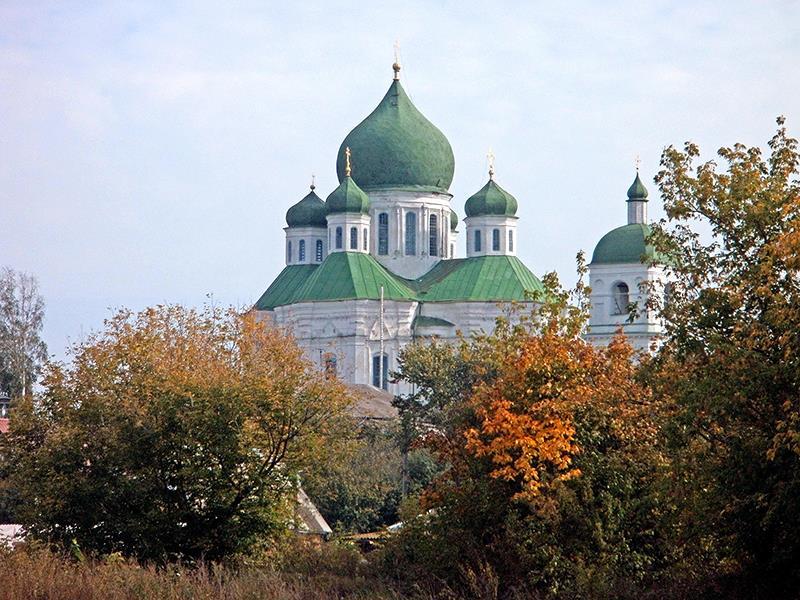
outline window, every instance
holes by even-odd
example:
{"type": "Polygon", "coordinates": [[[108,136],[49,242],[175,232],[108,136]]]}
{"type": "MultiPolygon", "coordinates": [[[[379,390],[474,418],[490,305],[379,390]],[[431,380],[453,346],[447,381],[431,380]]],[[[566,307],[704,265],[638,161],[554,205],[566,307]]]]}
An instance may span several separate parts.
{"type": "Polygon", "coordinates": [[[628,312],[629,298],[629,289],[627,284],[623,282],[618,282],[612,287],[613,302],[612,306],[613,314],[625,314],[628,312]]]}
{"type": "Polygon", "coordinates": [[[322,262],[323,258],[323,242],[320,238],[316,242],[316,250],[315,254],[316,262],[322,262]]]}
{"type": "Polygon", "coordinates": [[[380,213],[378,217],[378,255],[388,255],[388,213],[380,213]]]}
{"type": "Polygon", "coordinates": [[[474,235],[474,251],[477,252],[481,252],[482,248],[481,230],[475,230],[474,235]]]}
{"type": "Polygon", "coordinates": [[[299,243],[299,260],[300,262],[304,262],[306,258],[306,244],[305,240],[300,240],[299,243]]]}
{"type": "Polygon", "coordinates": [[[335,355],[331,353],[326,353],[323,357],[323,364],[325,377],[331,379],[337,377],[337,360],[335,355]]]}
{"type": "Polygon", "coordinates": [[[663,306],[665,307],[669,305],[673,298],[674,292],[674,284],[670,282],[664,286],[663,297],[663,306]]]}
{"type": "Polygon", "coordinates": [[[451,244],[450,247],[450,258],[454,258],[454,244],[451,244]]]}
{"type": "Polygon", "coordinates": [[[377,354],[373,356],[372,363],[372,383],[374,387],[380,388],[386,390],[388,387],[388,364],[387,356],[383,353],[381,362],[381,355],[377,354]]]}
{"type": "Polygon", "coordinates": [[[367,228],[363,228],[363,249],[364,251],[368,251],[368,245],[369,241],[368,232],[367,228]]]}
{"type": "Polygon", "coordinates": [[[438,218],[436,214],[431,214],[429,218],[429,256],[438,256],[438,218]]]}
{"type": "Polygon", "coordinates": [[[405,255],[415,255],[416,251],[417,216],[415,212],[408,212],[405,216],[405,255]]]}
{"type": "Polygon", "coordinates": [[[513,230],[509,230],[508,235],[508,248],[509,252],[513,252],[514,250],[514,241],[513,230]]]}
{"type": "Polygon", "coordinates": [[[336,249],[342,249],[343,245],[343,234],[342,227],[336,227],[335,234],[335,245],[336,249]]]}
{"type": "Polygon", "coordinates": [[[10,400],[8,396],[4,393],[0,391],[0,418],[8,418],[10,409],[10,400]]]}
{"type": "Polygon", "coordinates": [[[287,241],[287,252],[286,259],[287,263],[291,263],[292,259],[292,243],[291,241],[287,241]]]}
{"type": "Polygon", "coordinates": [[[356,227],[350,227],[350,249],[354,250],[358,250],[358,242],[357,237],[358,233],[356,227]]]}
{"type": "Polygon", "coordinates": [[[496,252],[500,252],[500,233],[499,229],[493,229],[492,234],[492,250],[496,252]]]}

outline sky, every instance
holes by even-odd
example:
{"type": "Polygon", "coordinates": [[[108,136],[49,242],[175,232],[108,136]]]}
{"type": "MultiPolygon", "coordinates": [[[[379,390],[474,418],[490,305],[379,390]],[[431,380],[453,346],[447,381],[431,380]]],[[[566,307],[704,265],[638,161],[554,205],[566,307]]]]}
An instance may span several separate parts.
{"type": "MultiPolygon", "coordinates": [[[[173,2],[168,0],[123,2],[0,0],[0,264],[35,274],[46,302],[45,340],[56,360],[121,307],[137,309],[160,303],[252,305],[284,265],[284,212],[307,193],[312,172],[323,198],[336,187],[335,160],[341,140],[377,105],[391,82],[394,42],[400,43],[403,85],[416,105],[450,139],[456,161],[452,206],[462,218],[464,201],[485,184],[488,148],[493,149],[497,182],[519,199],[519,257],[538,275],[555,269],[567,284],[575,281],[575,255],[581,249],[590,254],[600,236],[626,221],[625,193],[635,174],[635,156],[641,156],[641,174],[650,192],[650,218],[663,217],[654,178],[663,147],[695,141],[709,160],[719,147],[737,142],[763,146],[775,130],[775,116],[786,114],[791,135],[800,134],[800,2],[474,2],[470,1],[404,2],[173,2]]],[[[465,254],[463,232],[458,254],[465,254]]]]}

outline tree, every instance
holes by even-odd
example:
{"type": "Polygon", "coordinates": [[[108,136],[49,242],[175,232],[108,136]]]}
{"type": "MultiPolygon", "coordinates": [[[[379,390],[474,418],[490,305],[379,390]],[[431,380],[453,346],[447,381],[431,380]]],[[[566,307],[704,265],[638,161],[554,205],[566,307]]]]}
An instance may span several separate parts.
{"type": "Polygon", "coordinates": [[[766,157],[759,148],[738,144],[718,150],[724,169],[714,161],[699,162],[699,147],[687,142],[682,151],[670,145],[663,154],[657,180],[668,216],[653,233],[653,243],[671,258],[672,294],[663,309],[666,325],[665,343],[651,373],[657,395],[671,404],[674,415],[667,430],[674,454],[673,497],[681,499],[675,521],[677,540],[687,557],[683,568],[700,579],[732,574],[736,583],[729,588],[743,594],[794,595],[800,583],[800,513],[796,510],[800,489],[800,369],[800,186],[797,178],[799,159],[797,141],[788,136],[782,116],[766,157]]]}
{"type": "Polygon", "coordinates": [[[31,275],[5,267],[0,274],[0,388],[14,397],[26,394],[34,383],[47,356],[46,344],[40,338],[44,316],[44,301],[39,293],[37,280],[31,275]]]}
{"type": "Polygon", "coordinates": [[[121,552],[143,560],[198,559],[215,560],[245,552],[285,530],[292,513],[297,473],[316,461],[327,461],[340,429],[348,424],[345,409],[349,400],[340,384],[326,380],[304,360],[289,335],[246,316],[211,308],[200,312],[175,306],[159,306],[136,314],[123,310],[107,321],[104,329],[73,348],[71,365],[49,365],[41,397],[24,399],[16,409],[14,425],[0,450],[21,501],[19,516],[28,532],[39,538],[100,553],[121,552]]]}
{"type": "Polygon", "coordinates": [[[562,594],[589,597],[620,597],[639,588],[664,554],[658,535],[654,480],[664,461],[656,441],[658,410],[648,390],[637,381],[637,366],[631,347],[620,337],[607,348],[595,348],[578,337],[587,320],[587,290],[580,282],[572,294],[562,289],[552,273],[544,278],[547,292],[530,315],[517,312],[499,320],[492,335],[476,335],[454,344],[413,345],[402,353],[400,375],[416,386],[416,393],[400,399],[398,405],[416,433],[416,444],[431,449],[447,469],[423,496],[423,509],[431,510],[406,524],[388,554],[401,573],[416,575],[419,580],[439,579],[467,586],[461,592],[468,593],[477,572],[489,579],[495,576],[502,593],[562,594]]]}

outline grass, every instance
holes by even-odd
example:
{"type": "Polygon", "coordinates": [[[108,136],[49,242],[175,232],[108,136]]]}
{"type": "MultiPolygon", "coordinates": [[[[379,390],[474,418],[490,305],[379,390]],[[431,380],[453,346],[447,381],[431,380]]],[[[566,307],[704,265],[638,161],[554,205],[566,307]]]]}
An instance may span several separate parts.
{"type": "Polygon", "coordinates": [[[210,565],[202,565],[192,568],[174,564],[161,568],[143,566],[115,555],[103,560],[85,560],[81,562],[45,549],[19,548],[12,551],[0,551],[0,597],[4,600],[161,600],[237,600],[241,599],[288,600],[329,600],[341,598],[387,600],[398,600],[402,597],[379,579],[352,572],[344,575],[323,567],[314,572],[280,571],[273,568],[253,567],[233,569],[210,565]]]}

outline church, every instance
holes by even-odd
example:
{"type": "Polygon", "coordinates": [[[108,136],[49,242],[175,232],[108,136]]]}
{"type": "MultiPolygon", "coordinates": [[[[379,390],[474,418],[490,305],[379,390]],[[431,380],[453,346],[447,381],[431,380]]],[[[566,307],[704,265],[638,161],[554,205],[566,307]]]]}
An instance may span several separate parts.
{"type": "MultiPolygon", "coordinates": [[[[517,256],[518,234],[517,199],[496,182],[491,165],[486,184],[466,201],[463,224],[451,206],[452,195],[448,191],[453,179],[455,160],[448,138],[413,105],[400,82],[400,64],[394,63],[394,78],[379,105],[346,136],[338,151],[336,166],[339,184],[323,201],[312,182],[310,192],[286,212],[286,266],[254,305],[259,317],[291,330],[310,361],[349,384],[372,386],[394,394],[408,392],[404,383],[393,383],[388,374],[396,368],[399,351],[414,340],[434,337],[453,341],[459,332],[491,331],[509,302],[530,304],[543,283],[517,256]],[[466,257],[456,256],[459,233],[465,235],[466,257]]],[[[635,348],[646,349],[656,341],[661,328],[654,314],[644,309],[643,283],[660,281],[664,270],[652,264],[654,249],[646,244],[648,193],[637,174],[627,198],[628,223],[606,234],[598,243],[589,266],[592,307],[588,341],[605,345],[621,326],[635,348]],[[630,306],[636,303],[642,310],[630,321],[630,306]]]]}

